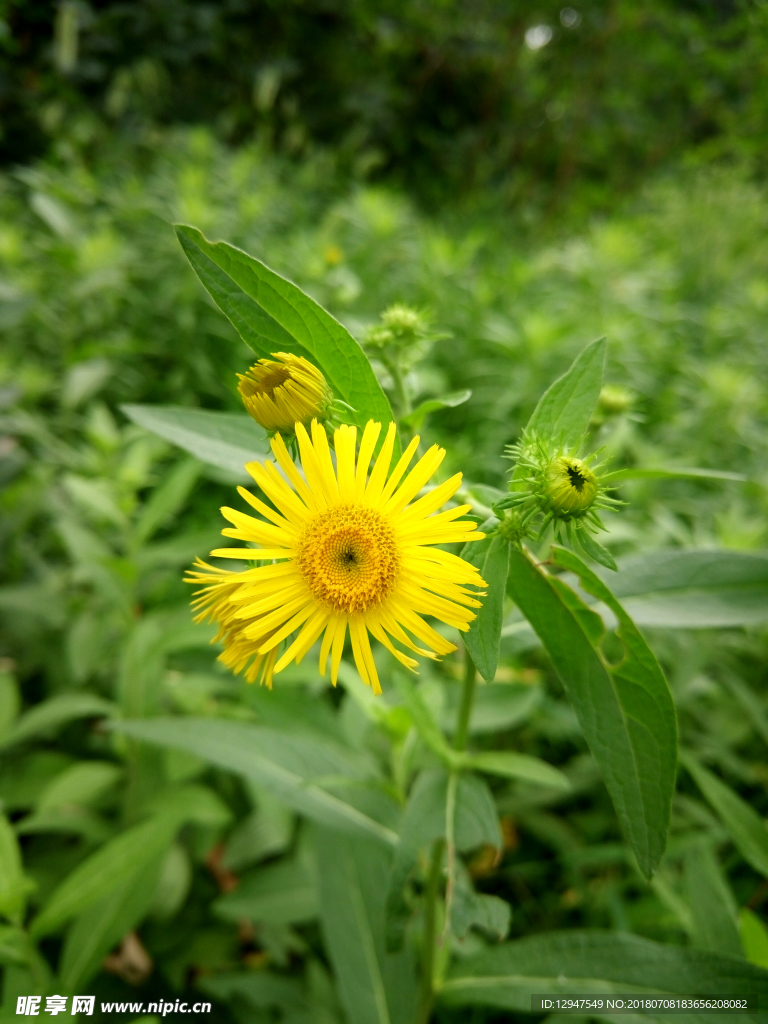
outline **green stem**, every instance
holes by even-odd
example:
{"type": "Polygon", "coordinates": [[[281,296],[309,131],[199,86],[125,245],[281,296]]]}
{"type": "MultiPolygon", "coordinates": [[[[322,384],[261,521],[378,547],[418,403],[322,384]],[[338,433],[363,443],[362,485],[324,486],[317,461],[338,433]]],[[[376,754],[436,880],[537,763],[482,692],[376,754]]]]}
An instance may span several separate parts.
{"type": "MultiPolygon", "coordinates": [[[[443,852],[446,841],[442,838],[435,841],[432,851],[424,905],[424,922],[421,989],[416,1024],[428,1024],[434,998],[434,968],[437,933],[436,924],[436,910],[442,871],[443,852]]],[[[476,684],[476,669],[469,653],[465,647],[465,670],[454,741],[455,750],[462,751],[466,749],[469,731],[469,726],[476,684]]],[[[455,869],[455,851],[453,839],[453,823],[447,821],[448,863],[448,887],[446,897],[446,931],[449,923],[450,906],[453,892],[453,877],[455,869]]],[[[454,771],[449,782],[449,789],[454,791],[458,778],[454,771]]],[[[450,807],[447,817],[453,817],[450,807]]]]}
{"type": "Polygon", "coordinates": [[[392,377],[397,404],[397,413],[398,419],[408,415],[412,412],[412,404],[400,363],[399,358],[395,358],[383,360],[392,377]]]}
{"type": "Polygon", "coordinates": [[[444,841],[441,837],[433,843],[424,902],[424,924],[422,958],[421,988],[416,1019],[416,1024],[428,1024],[434,998],[434,965],[437,925],[436,919],[437,903],[441,879],[444,841]]]}
{"type": "Polygon", "coordinates": [[[465,648],[465,669],[454,741],[455,750],[462,751],[466,749],[468,738],[470,720],[476,684],[476,668],[466,647],[465,648]]]}

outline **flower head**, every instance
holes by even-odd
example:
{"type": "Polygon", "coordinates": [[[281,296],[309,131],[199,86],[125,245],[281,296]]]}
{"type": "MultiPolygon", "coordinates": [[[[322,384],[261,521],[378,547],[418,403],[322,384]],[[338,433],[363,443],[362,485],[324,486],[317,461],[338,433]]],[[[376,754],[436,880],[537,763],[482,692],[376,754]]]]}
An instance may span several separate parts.
{"type": "Polygon", "coordinates": [[[271,685],[273,676],[294,660],[298,663],[322,634],[318,668],[324,676],[329,658],[334,685],[348,630],[355,662],[363,680],[378,694],[381,690],[369,640],[372,634],[404,665],[413,670],[418,663],[392,642],[431,659],[456,649],[422,617],[429,615],[466,632],[483,595],[468,588],[486,586],[476,569],[463,559],[434,545],[482,539],[475,523],[460,518],[471,506],[465,505],[436,513],[461,485],[460,473],[413,501],[443,460],[446,451],[434,446],[406,473],[418,447],[418,436],[391,469],[396,427],[390,423],[379,454],[369,472],[382,424],[368,422],[356,457],[357,428],[343,425],[334,432],[335,468],[324,428],[313,419],[309,433],[301,423],[294,424],[304,473],[299,473],[279,433],[271,440],[276,463],[251,463],[246,467],[274,507],[269,506],[241,487],[238,493],[264,518],[256,518],[226,507],[221,511],[232,525],[223,534],[258,546],[213,550],[212,556],[266,563],[238,572],[219,570],[199,561],[187,581],[203,585],[194,602],[198,620],[216,620],[225,647],[220,659],[236,672],[247,668],[246,678],[271,685]]]}
{"type": "Polygon", "coordinates": [[[314,418],[323,418],[333,399],[333,395],[321,371],[304,358],[291,353],[277,352],[272,354],[273,359],[261,359],[244,374],[238,374],[239,382],[238,391],[248,412],[261,426],[270,431],[281,430],[292,431],[296,422],[307,423],[314,418]]]}

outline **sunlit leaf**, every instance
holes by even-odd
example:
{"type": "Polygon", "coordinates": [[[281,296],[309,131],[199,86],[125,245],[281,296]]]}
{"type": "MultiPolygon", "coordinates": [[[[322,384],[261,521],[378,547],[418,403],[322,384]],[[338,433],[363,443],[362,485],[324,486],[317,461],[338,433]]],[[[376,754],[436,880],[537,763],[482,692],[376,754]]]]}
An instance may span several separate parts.
{"type": "Polygon", "coordinates": [[[269,357],[274,351],[287,351],[310,358],[322,371],[338,396],[355,410],[354,421],[362,428],[370,418],[386,424],[393,419],[389,403],[361,347],[343,326],[317,303],[296,286],[241,250],[225,242],[211,243],[195,228],[185,225],[176,225],[177,235],[192,266],[218,306],[234,325],[245,342],[261,357],[269,357]]]}
{"type": "Polygon", "coordinates": [[[575,360],[567,372],[553,383],[540,399],[525,429],[539,437],[556,439],[567,445],[574,445],[586,431],[601,392],[606,352],[606,339],[600,338],[585,347],[575,360]]]}

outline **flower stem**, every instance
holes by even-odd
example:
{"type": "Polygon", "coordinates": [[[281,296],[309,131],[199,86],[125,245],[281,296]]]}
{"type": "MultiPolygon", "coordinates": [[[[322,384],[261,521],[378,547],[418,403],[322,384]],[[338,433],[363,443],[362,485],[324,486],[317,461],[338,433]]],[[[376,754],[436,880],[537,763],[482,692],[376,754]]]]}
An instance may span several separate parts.
{"type": "Polygon", "coordinates": [[[397,413],[398,419],[410,414],[412,410],[412,404],[400,361],[399,355],[395,355],[394,357],[382,360],[389,371],[393,381],[395,395],[397,407],[397,413]]]}
{"type": "Polygon", "coordinates": [[[469,652],[465,646],[465,669],[454,741],[455,750],[462,751],[466,749],[468,738],[470,720],[476,684],[476,669],[469,652]]]}
{"type": "Polygon", "coordinates": [[[437,926],[436,916],[437,908],[437,901],[441,880],[444,840],[440,838],[433,843],[424,902],[424,924],[422,958],[421,988],[415,1024],[428,1024],[434,998],[434,960],[437,926]]]}

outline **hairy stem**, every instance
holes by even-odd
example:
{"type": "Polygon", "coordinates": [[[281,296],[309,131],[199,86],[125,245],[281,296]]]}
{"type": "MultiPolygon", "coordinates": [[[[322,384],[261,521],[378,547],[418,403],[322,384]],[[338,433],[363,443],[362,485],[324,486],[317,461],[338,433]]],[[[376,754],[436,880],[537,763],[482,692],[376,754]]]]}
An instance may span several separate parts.
{"type": "Polygon", "coordinates": [[[434,994],[434,961],[437,925],[437,902],[441,879],[444,841],[441,837],[435,841],[432,848],[424,905],[424,922],[422,962],[421,989],[416,1020],[416,1024],[427,1024],[430,1018],[434,994]]]}

